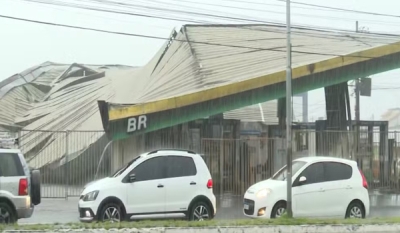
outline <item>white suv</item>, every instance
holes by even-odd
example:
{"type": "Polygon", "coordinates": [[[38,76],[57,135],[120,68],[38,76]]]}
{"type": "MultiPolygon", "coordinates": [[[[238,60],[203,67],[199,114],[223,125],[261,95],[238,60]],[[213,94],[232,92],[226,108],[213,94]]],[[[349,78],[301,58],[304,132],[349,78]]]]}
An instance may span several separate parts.
{"type": "Polygon", "coordinates": [[[162,218],[187,218],[190,220],[199,221],[211,219],[216,215],[216,199],[213,193],[213,183],[211,175],[203,159],[200,155],[190,151],[180,150],[171,150],[165,149],[145,153],[135,158],[111,176],[88,184],[84,189],[80,197],[79,205],[80,221],[85,222],[90,222],[94,220],[116,222],[124,220],[162,218]]]}
{"type": "MultiPolygon", "coordinates": [[[[364,218],[369,215],[370,204],[368,190],[368,184],[362,172],[359,170],[355,161],[348,160],[329,157],[307,157],[299,159],[293,161],[292,170],[292,177],[293,181],[292,186],[292,208],[294,217],[329,218],[364,218]]],[[[276,218],[281,216],[285,212],[287,199],[286,180],[287,171],[285,166],[270,179],[258,183],[250,187],[244,195],[244,215],[256,218],[276,218]]]]}

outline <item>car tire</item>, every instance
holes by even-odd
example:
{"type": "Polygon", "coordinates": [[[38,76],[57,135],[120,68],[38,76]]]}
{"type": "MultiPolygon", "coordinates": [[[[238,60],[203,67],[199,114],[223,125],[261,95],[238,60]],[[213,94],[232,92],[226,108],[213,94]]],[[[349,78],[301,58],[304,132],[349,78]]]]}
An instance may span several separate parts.
{"type": "Polygon", "coordinates": [[[9,205],[10,204],[4,202],[0,202],[0,224],[13,224],[17,222],[17,219],[16,212],[13,208],[13,207],[9,205]]]}
{"type": "Polygon", "coordinates": [[[41,202],[41,188],[40,175],[40,171],[38,170],[32,170],[31,173],[31,199],[33,204],[35,205],[39,205],[41,202]]]}
{"type": "Polygon", "coordinates": [[[197,202],[197,203],[193,205],[190,211],[189,221],[202,221],[211,220],[212,218],[212,214],[209,205],[204,202],[197,202]]]}
{"type": "Polygon", "coordinates": [[[271,218],[273,219],[282,217],[282,216],[286,211],[286,203],[284,202],[278,202],[273,208],[271,212],[271,218]]]}
{"type": "Polygon", "coordinates": [[[346,219],[351,218],[355,218],[364,219],[366,216],[365,210],[361,202],[357,201],[354,201],[350,203],[346,211],[345,217],[346,219]]]}
{"type": "Polygon", "coordinates": [[[105,205],[104,205],[100,212],[99,217],[98,215],[98,220],[102,222],[121,222],[123,219],[123,214],[121,210],[121,206],[115,203],[110,203],[105,205]]]}

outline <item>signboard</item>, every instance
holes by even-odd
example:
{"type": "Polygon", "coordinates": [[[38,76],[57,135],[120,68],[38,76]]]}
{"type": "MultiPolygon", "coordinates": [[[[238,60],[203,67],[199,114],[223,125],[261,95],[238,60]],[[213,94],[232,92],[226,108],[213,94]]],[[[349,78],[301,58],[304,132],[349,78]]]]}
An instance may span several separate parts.
{"type": "Polygon", "coordinates": [[[366,96],[370,97],[371,95],[372,83],[371,78],[361,78],[360,83],[360,95],[362,96],[366,96]]]}
{"type": "Polygon", "coordinates": [[[132,133],[139,130],[146,129],[147,127],[147,116],[145,115],[140,115],[142,116],[128,118],[127,129],[127,133],[132,133]]]}

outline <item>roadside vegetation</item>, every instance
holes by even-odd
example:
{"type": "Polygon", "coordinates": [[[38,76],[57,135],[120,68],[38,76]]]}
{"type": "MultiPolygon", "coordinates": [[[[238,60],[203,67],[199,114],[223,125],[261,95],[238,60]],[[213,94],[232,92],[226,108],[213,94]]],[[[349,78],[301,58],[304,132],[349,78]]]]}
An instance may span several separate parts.
{"type": "Polygon", "coordinates": [[[271,220],[273,219],[263,220],[259,219],[255,220],[251,219],[235,220],[217,220],[197,222],[181,221],[137,221],[131,222],[109,223],[92,223],[84,224],[86,223],[50,224],[17,225],[0,225],[0,230],[14,229],[17,230],[45,230],[68,229],[104,229],[143,228],[166,227],[182,227],[191,228],[195,227],[238,226],[266,226],[289,225],[353,225],[374,224],[372,225],[381,224],[400,224],[400,218],[386,218],[356,219],[344,219],[338,220],[328,219],[324,220],[314,219],[289,219],[285,217],[281,217],[283,218],[271,220]]]}

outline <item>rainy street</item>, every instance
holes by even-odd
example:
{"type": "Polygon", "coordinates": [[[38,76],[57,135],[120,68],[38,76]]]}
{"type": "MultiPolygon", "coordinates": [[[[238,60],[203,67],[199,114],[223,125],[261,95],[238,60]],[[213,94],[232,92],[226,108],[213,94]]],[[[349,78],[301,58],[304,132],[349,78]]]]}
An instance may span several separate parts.
{"type": "MultiPolygon", "coordinates": [[[[29,219],[24,219],[19,221],[20,224],[46,224],[78,222],[78,198],[74,197],[67,200],[63,199],[42,199],[42,203],[36,208],[33,216],[29,219]]],[[[371,206],[371,212],[370,217],[396,217],[400,216],[400,194],[381,193],[372,191],[370,196],[371,206]]],[[[216,219],[241,219],[245,218],[242,213],[242,198],[239,196],[224,195],[223,197],[218,197],[218,210],[216,219]]]]}

